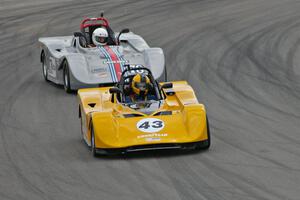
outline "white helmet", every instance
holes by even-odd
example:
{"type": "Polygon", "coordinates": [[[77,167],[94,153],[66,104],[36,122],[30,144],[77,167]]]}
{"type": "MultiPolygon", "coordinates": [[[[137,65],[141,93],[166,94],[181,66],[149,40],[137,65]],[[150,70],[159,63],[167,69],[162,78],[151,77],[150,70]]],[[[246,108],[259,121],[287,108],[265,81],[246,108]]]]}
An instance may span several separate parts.
{"type": "Polygon", "coordinates": [[[106,29],[104,28],[99,28],[95,29],[92,35],[92,39],[94,44],[97,46],[102,45],[106,45],[108,40],[108,33],[106,29]]]}

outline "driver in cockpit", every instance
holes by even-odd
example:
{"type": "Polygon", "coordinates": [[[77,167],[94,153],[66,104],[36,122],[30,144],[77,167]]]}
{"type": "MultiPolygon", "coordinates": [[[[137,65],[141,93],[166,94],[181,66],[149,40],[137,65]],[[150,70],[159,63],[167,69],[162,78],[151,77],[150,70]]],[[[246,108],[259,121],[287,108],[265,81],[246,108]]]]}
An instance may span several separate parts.
{"type": "Polygon", "coordinates": [[[102,46],[107,45],[108,41],[108,33],[106,29],[104,28],[98,28],[96,29],[95,29],[92,35],[92,40],[95,46],[102,46]]]}
{"type": "Polygon", "coordinates": [[[129,102],[133,103],[144,102],[149,100],[153,100],[155,99],[155,95],[153,95],[148,91],[152,91],[153,87],[150,80],[148,76],[144,74],[136,74],[133,78],[130,84],[129,93],[130,94],[126,96],[126,102],[129,103],[129,102]]]}

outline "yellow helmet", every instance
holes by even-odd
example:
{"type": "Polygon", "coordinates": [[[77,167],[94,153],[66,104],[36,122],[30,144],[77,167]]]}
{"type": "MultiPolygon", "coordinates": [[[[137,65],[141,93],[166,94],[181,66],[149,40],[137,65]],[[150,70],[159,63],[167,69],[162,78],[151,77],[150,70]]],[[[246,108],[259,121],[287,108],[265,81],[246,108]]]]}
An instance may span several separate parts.
{"type": "Polygon", "coordinates": [[[133,77],[132,81],[132,85],[131,86],[133,90],[134,93],[138,95],[146,95],[148,92],[150,85],[150,80],[147,75],[143,74],[137,74],[133,77]]]}

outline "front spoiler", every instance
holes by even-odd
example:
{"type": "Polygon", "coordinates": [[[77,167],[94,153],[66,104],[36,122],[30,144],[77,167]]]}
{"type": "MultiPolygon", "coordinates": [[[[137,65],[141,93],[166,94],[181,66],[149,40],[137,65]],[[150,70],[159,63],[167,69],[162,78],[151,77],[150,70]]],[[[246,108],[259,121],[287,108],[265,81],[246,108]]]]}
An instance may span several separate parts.
{"type": "Polygon", "coordinates": [[[132,146],[124,148],[96,148],[95,150],[97,154],[102,155],[113,155],[124,154],[134,152],[152,151],[161,150],[193,150],[208,149],[210,144],[209,145],[210,141],[208,140],[204,140],[204,141],[188,143],[174,143],[154,144],[150,144],[144,145],[132,146]]]}

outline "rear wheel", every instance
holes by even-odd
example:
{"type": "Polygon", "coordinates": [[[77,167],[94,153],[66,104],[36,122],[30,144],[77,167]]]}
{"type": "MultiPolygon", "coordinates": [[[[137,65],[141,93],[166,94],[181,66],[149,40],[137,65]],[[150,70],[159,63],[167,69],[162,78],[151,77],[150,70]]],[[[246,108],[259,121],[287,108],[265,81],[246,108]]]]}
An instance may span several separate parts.
{"type": "Polygon", "coordinates": [[[46,53],[42,52],[41,57],[42,64],[42,68],[43,76],[46,82],[47,81],[48,82],[49,81],[48,78],[48,68],[46,64],[45,54],[46,53]]]}
{"type": "Polygon", "coordinates": [[[64,88],[67,93],[71,93],[72,92],[70,84],[70,78],[69,67],[67,61],[64,61],[63,70],[63,76],[64,84],[64,88]]]}

